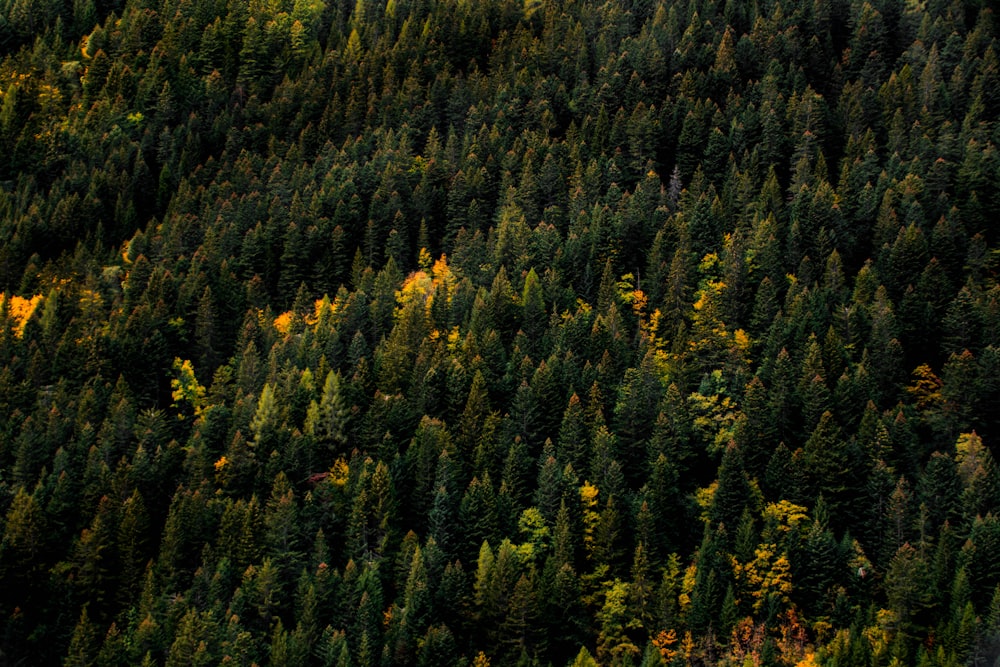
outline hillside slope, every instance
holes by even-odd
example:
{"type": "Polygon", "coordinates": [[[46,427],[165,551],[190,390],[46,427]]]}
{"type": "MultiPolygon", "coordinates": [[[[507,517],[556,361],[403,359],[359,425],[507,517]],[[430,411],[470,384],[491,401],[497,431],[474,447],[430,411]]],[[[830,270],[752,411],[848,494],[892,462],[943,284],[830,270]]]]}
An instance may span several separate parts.
{"type": "Polygon", "coordinates": [[[1000,197],[998,20],[986,2],[558,0],[253,0],[0,0],[0,606],[0,664],[129,665],[748,665],[963,665],[1000,656],[1000,287],[997,283],[1000,197]]]}

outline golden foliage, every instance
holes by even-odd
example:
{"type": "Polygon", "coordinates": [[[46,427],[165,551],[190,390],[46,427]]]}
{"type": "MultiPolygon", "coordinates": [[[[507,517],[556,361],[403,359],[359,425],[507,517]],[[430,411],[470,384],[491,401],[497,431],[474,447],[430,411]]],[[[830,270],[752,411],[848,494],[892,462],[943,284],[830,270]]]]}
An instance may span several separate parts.
{"type": "Polygon", "coordinates": [[[448,349],[451,354],[457,352],[462,341],[462,338],[458,326],[454,326],[448,334],[447,343],[448,349]]]}
{"type": "Polygon", "coordinates": [[[895,628],[897,627],[899,619],[894,611],[887,609],[880,609],[876,614],[876,621],[875,625],[864,628],[863,634],[868,641],[875,657],[879,657],[885,654],[889,649],[895,635],[895,628]]]}
{"type": "Polygon", "coordinates": [[[395,292],[398,306],[396,311],[397,316],[404,311],[407,306],[412,303],[422,303],[425,309],[429,312],[432,304],[435,291],[435,286],[431,277],[424,270],[419,270],[410,274],[404,281],[399,291],[395,292]]]}
{"type": "Polygon", "coordinates": [[[714,500],[714,496],[718,486],[718,481],[714,480],[709,486],[697,489],[694,495],[694,499],[700,510],[699,516],[703,522],[708,523],[711,509],[714,500]]]}
{"type": "Polygon", "coordinates": [[[672,648],[674,644],[676,644],[678,640],[675,629],[661,630],[651,640],[652,644],[657,648],[664,662],[669,663],[676,655],[678,651],[672,648]]]}
{"type": "Polygon", "coordinates": [[[738,329],[733,332],[733,341],[742,353],[745,353],[749,350],[751,343],[750,339],[746,332],[742,329],[738,329]]]}
{"type": "Polygon", "coordinates": [[[695,563],[691,563],[686,569],[682,581],[681,588],[681,592],[678,597],[678,601],[679,607],[682,613],[686,612],[691,602],[691,596],[696,582],[697,574],[697,567],[695,563]]]}
{"type": "Polygon", "coordinates": [[[583,509],[584,543],[589,557],[594,548],[595,532],[600,519],[597,509],[599,489],[585,480],[579,491],[583,509]]]}
{"type": "Polygon", "coordinates": [[[770,503],[765,506],[763,514],[765,522],[770,525],[774,525],[781,533],[787,533],[791,530],[796,528],[804,522],[808,520],[807,508],[803,506],[795,504],[787,500],[783,499],[776,503],[770,503]]]}
{"type": "Polygon", "coordinates": [[[986,460],[989,454],[979,436],[974,432],[960,434],[956,442],[956,452],[955,459],[958,474],[963,483],[968,485],[986,460]]]}
{"type": "Polygon", "coordinates": [[[4,293],[0,293],[0,308],[7,307],[13,326],[14,334],[19,338],[23,337],[24,331],[26,324],[42,300],[42,295],[35,295],[28,299],[15,295],[13,295],[8,298],[4,293]]]}
{"type": "MultiPolygon", "coordinates": [[[[737,415],[737,405],[730,397],[715,393],[706,396],[698,392],[694,392],[689,396],[690,408],[693,415],[693,425],[702,438],[710,443],[710,451],[715,453],[723,450],[733,438],[737,415]]],[[[712,372],[711,376],[717,383],[721,383],[723,377],[721,371],[717,369],[712,372]]]]}
{"type": "Polygon", "coordinates": [[[686,631],[681,644],[681,650],[685,660],[689,664],[691,664],[697,645],[690,630],[686,631]]]}
{"type": "Polygon", "coordinates": [[[916,367],[912,373],[914,379],[912,384],[906,387],[906,391],[915,398],[918,409],[923,410],[941,405],[944,399],[941,392],[943,382],[932,370],[928,364],[922,364],[916,367]]]}
{"type": "Polygon", "coordinates": [[[205,408],[206,389],[198,381],[191,361],[174,358],[173,369],[178,376],[171,380],[172,396],[175,407],[184,402],[188,403],[194,411],[195,418],[200,416],[205,408]]]}
{"type": "Polygon", "coordinates": [[[796,662],[796,667],[820,667],[820,663],[816,662],[815,653],[811,652],[807,652],[804,658],[797,663],[796,662]]]}
{"type": "Polygon", "coordinates": [[[753,610],[758,613],[770,596],[775,596],[787,604],[792,590],[790,562],[786,553],[777,554],[775,544],[761,544],[755,550],[754,560],[744,564],[733,558],[732,563],[735,578],[743,590],[749,591],[753,599],[753,610]]]}
{"type": "Polygon", "coordinates": [[[329,480],[335,487],[342,488],[347,484],[349,475],[349,468],[348,464],[344,458],[340,456],[333,464],[330,470],[329,480]]]}
{"type": "Polygon", "coordinates": [[[274,319],[273,324],[276,330],[283,335],[288,335],[293,318],[293,314],[290,310],[279,315],[274,319]]]}
{"type": "Polygon", "coordinates": [[[420,247],[418,254],[418,265],[422,271],[426,271],[430,269],[432,263],[432,259],[429,252],[425,247],[420,247]]]}

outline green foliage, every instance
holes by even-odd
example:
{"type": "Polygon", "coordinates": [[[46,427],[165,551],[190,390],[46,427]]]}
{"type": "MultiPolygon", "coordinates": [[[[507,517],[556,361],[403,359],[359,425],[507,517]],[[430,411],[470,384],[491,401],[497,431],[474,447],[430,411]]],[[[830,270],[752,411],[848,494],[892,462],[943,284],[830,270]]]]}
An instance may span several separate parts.
{"type": "Polygon", "coordinates": [[[991,216],[1000,203],[998,22],[987,2],[722,3],[399,0],[151,3],[138,0],[0,1],[0,537],[0,661],[16,664],[634,665],[639,664],[966,664],[998,653],[1000,313],[998,234],[991,216]]]}

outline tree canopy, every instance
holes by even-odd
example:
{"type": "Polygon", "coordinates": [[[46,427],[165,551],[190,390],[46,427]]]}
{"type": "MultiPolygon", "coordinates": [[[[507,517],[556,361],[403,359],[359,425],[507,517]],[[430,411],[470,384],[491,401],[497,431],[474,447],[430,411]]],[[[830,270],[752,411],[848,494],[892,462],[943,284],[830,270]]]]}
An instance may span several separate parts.
{"type": "Polygon", "coordinates": [[[803,1],[515,0],[0,0],[0,527],[0,663],[57,665],[616,665],[966,665],[1000,656],[1000,226],[1000,25],[990,2],[803,1]]]}

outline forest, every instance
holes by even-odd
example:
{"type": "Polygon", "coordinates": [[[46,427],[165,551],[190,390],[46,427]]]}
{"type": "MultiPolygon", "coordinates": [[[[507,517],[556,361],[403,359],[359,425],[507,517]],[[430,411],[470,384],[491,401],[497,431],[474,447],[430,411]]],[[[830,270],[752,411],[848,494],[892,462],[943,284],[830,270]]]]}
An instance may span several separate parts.
{"type": "Polygon", "coordinates": [[[0,0],[0,666],[641,667],[952,667],[999,664],[1000,630],[1000,20],[987,0],[0,0]]]}

